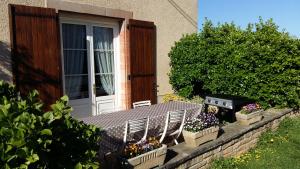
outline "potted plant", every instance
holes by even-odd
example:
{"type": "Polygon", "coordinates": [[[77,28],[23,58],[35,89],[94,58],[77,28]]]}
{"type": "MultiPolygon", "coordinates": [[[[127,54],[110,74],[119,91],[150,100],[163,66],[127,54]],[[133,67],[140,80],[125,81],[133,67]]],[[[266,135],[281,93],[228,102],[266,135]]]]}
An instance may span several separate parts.
{"type": "Polygon", "coordinates": [[[202,144],[215,139],[217,138],[219,129],[219,121],[215,114],[217,112],[217,108],[213,108],[215,107],[214,105],[212,108],[208,107],[208,112],[200,113],[197,117],[190,119],[187,120],[184,126],[183,132],[183,136],[185,141],[187,145],[192,147],[196,147],[202,144]]]}
{"type": "Polygon", "coordinates": [[[125,147],[122,155],[123,161],[123,165],[127,168],[141,169],[148,168],[152,168],[154,167],[163,165],[166,155],[167,150],[167,146],[164,144],[160,144],[158,140],[154,137],[151,137],[145,141],[143,141],[139,143],[128,143],[125,147]]]}
{"type": "Polygon", "coordinates": [[[238,112],[236,113],[236,117],[237,121],[241,123],[242,124],[246,125],[250,125],[259,121],[263,118],[262,112],[263,110],[259,104],[257,103],[253,103],[243,106],[242,109],[238,112]]]}

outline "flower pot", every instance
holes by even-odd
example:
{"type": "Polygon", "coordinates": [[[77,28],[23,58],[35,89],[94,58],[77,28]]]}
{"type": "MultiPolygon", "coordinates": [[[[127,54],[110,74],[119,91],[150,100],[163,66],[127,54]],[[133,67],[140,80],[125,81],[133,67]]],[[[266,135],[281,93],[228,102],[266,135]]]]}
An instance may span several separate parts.
{"type": "Polygon", "coordinates": [[[253,112],[252,112],[248,114],[243,114],[240,112],[238,112],[236,113],[236,117],[237,121],[243,125],[250,125],[259,121],[263,118],[262,114],[263,110],[258,110],[253,112]]]}
{"type": "Polygon", "coordinates": [[[212,140],[216,139],[218,135],[219,128],[218,126],[214,126],[200,131],[198,132],[192,132],[184,130],[183,131],[183,136],[185,141],[188,146],[192,147],[196,147],[202,144],[212,140]]]}
{"type": "Polygon", "coordinates": [[[163,144],[162,147],[155,149],[143,154],[137,156],[126,160],[126,162],[128,166],[128,168],[139,169],[153,168],[154,167],[163,165],[166,155],[167,149],[167,145],[163,144]]]}

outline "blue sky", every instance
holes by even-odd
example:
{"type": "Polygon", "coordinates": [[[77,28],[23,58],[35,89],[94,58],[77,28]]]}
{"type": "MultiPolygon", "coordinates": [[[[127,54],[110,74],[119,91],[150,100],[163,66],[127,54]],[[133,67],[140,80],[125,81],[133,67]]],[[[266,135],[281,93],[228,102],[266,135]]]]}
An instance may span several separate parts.
{"type": "Polygon", "coordinates": [[[198,27],[201,29],[205,17],[211,20],[214,24],[228,22],[233,22],[237,25],[245,28],[249,22],[253,23],[258,21],[259,15],[265,20],[273,18],[274,22],[279,26],[279,30],[285,29],[289,33],[294,36],[300,37],[300,0],[198,0],[198,6],[199,4],[198,13],[198,27]]]}

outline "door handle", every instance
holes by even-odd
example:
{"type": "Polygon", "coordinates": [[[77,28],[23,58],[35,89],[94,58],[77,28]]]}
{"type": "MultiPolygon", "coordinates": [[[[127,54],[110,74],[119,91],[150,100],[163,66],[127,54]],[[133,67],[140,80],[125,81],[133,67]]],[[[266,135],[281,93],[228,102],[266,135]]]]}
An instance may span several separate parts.
{"type": "Polygon", "coordinates": [[[97,85],[93,84],[93,92],[95,96],[96,94],[96,86],[97,85]]]}

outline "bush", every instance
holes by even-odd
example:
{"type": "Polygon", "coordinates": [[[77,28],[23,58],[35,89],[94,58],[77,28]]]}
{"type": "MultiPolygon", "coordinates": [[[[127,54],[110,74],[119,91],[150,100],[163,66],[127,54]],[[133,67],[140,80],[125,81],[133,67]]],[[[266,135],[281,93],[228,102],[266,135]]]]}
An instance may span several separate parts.
{"type": "Polygon", "coordinates": [[[186,35],[177,42],[172,48],[169,54],[171,62],[170,82],[176,92],[181,96],[189,98],[195,95],[218,94],[224,94],[244,96],[258,101],[265,108],[270,106],[293,107],[299,107],[300,103],[299,95],[300,75],[300,40],[292,37],[287,33],[278,31],[278,27],[270,20],[264,22],[261,18],[258,24],[250,24],[244,31],[233,23],[214,26],[209,20],[204,24],[201,32],[197,34],[186,35]]]}
{"type": "Polygon", "coordinates": [[[204,100],[202,97],[198,96],[194,96],[193,98],[189,99],[183,97],[176,94],[165,94],[162,99],[163,103],[166,103],[172,101],[178,101],[192,103],[197,104],[201,104],[205,101],[204,100]]]}
{"type": "Polygon", "coordinates": [[[71,108],[67,104],[69,99],[65,96],[51,106],[52,111],[44,112],[42,110],[43,105],[39,100],[37,91],[30,92],[27,97],[21,98],[18,94],[14,87],[0,80],[0,160],[0,164],[1,168],[74,168],[75,166],[79,168],[98,168],[98,164],[96,161],[96,153],[99,149],[98,143],[100,138],[100,130],[94,126],[87,125],[72,118],[70,115],[71,108]]]}

